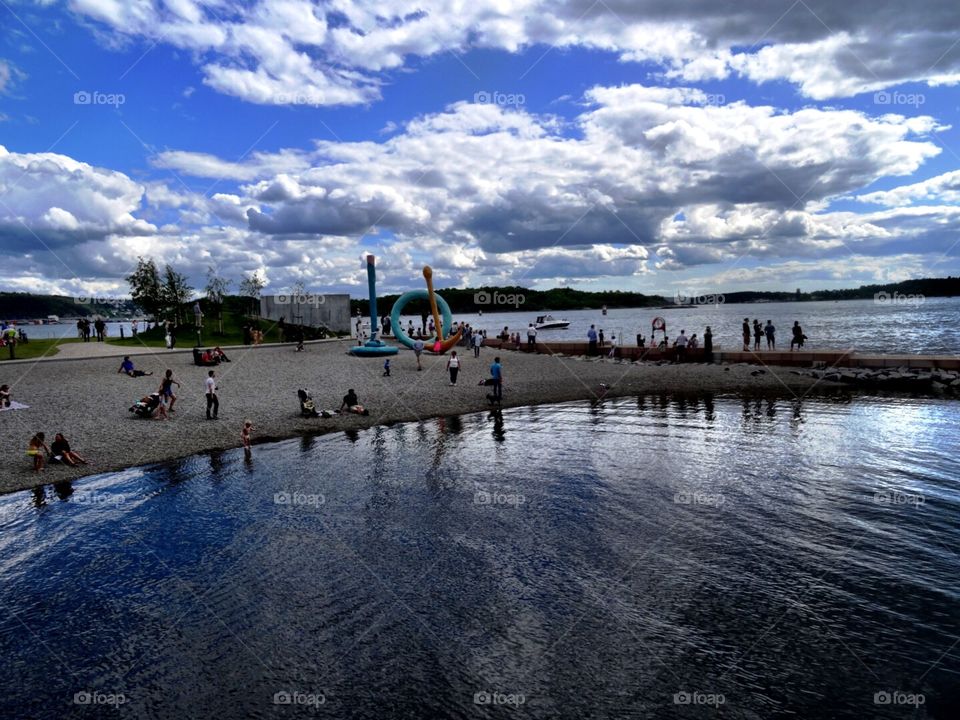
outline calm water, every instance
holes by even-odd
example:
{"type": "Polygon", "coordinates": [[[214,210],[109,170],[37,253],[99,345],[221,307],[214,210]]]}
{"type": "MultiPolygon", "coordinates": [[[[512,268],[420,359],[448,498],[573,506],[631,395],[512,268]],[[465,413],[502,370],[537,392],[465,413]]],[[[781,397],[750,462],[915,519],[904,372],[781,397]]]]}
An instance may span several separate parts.
{"type": "MultiPolygon", "coordinates": [[[[715,342],[727,349],[739,349],[741,345],[741,326],[743,318],[759,319],[763,325],[770,318],[777,329],[778,346],[789,349],[790,327],[798,320],[809,338],[805,349],[839,349],[854,348],[861,352],[880,352],[902,354],[960,354],[960,298],[928,298],[919,304],[899,300],[880,303],[869,300],[818,302],[705,305],[683,310],[637,309],[610,309],[605,317],[597,310],[584,310],[552,314],[572,321],[566,330],[543,331],[539,337],[585,341],[588,328],[593,323],[609,338],[612,333],[625,338],[627,344],[635,344],[638,331],[649,339],[653,317],[661,316],[665,319],[669,337],[673,338],[684,328],[688,335],[695,332],[701,337],[706,326],[711,325],[715,342]]],[[[505,325],[525,336],[525,329],[540,313],[534,311],[524,312],[494,313],[492,307],[481,315],[459,315],[454,318],[488,330],[491,335],[500,332],[505,325]]]]}
{"type": "Polygon", "coordinates": [[[648,397],[510,410],[257,446],[250,465],[235,451],[84,480],[74,486],[0,497],[0,717],[47,718],[123,717],[552,718],[948,718],[960,705],[960,459],[960,402],[817,397],[804,400],[648,397]]]}

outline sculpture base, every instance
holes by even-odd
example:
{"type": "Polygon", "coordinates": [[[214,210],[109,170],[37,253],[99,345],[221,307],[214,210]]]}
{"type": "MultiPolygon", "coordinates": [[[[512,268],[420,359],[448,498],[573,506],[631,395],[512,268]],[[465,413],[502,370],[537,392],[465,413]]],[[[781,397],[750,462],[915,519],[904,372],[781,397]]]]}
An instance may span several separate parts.
{"type": "Polygon", "coordinates": [[[355,346],[350,349],[349,353],[354,356],[359,357],[378,357],[389,356],[398,354],[399,349],[395,347],[387,345],[377,340],[372,340],[361,346],[355,346]]]}

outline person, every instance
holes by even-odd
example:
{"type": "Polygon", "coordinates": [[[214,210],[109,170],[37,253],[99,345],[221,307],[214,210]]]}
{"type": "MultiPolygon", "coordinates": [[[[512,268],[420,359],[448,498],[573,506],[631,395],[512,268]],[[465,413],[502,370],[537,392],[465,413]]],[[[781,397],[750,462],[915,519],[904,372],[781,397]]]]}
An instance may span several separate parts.
{"type": "Polygon", "coordinates": [[[71,450],[69,443],[61,433],[57,433],[50,449],[51,459],[51,463],[58,462],[73,467],[79,464],[87,464],[87,461],[77,453],[71,450]]]}
{"type": "Polygon", "coordinates": [[[280,342],[285,342],[286,338],[286,327],[285,320],[282,315],[277,324],[278,336],[280,342]]]}
{"type": "Polygon", "coordinates": [[[201,362],[206,365],[212,364],[215,360],[210,350],[206,349],[201,353],[201,362]]]}
{"type": "Polygon", "coordinates": [[[527,330],[527,345],[530,350],[534,350],[536,346],[536,342],[537,330],[533,323],[530,323],[527,330]]]}
{"type": "Polygon", "coordinates": [[[180,383],[173,378],[173,373],[171,369],[167,369],[161,383],[159,390],[163,403],[165,403],[167,411],[174,412],[174,407],[177,397],[172,390],[174,383],[179,388],[181,387],[180,383]]]}
{"type": "Polygon", "coordinates": [[[253,426],[251,420],[246,420],[241,432],[241,438],[242,446],[244,451],[245,457],[249,458],[251,454],[251,435],[253,426]]]}
{"type": "Polygon", "coordinates": [[[205,381],[206,405],[206,418],[215,420],[218,419],[219,402],[217,394],[217,387],[215,379],[215,370],[210,370],[205,381]]]}
{"type": "Polygon", "coordinates": [[[636,338],[638,348],[643,349],[645,346],[645,339],[642,333],[637,333],[636,338]]]}
{"type": "Polygon", "coordinates": [[[386,377],[390,377],[390,359],[386,358],[383,365],[384,369],[383,376],[386,377]]]}
{"type": "Polygon", "coordinates": [[[513,336],[508,333],[508,326],[504,326],[503,330],[500,335],[500,339],[504,342],[506,342],[513,336]]]}
{"type": "Polygon", "coordinates": [[[219,346],[216,346],[210,353],[217,362],[231,362],[219,346]]]}
{"type": "Polygon", "coordinates": [[[751,334],[750,326],[749,322],[749,318],[744,318],[742,326],[743,347],[743,351],[749,351],[751,334]]]}
{"type": "Polygon", "coordinates": [[[691,350],[697,349],[699,346],[699,341],[696,332],[690,336],[687,346],[688,349],[691,350]]]}
{"type": "Polygon", "coordinates": [[[688,342],[689,338],[685,335],[685,331],[683,328],[675,342],[676,352],[676,362],[680,363],[684,362],[688,342]]]}
{"type": "MultiPolygon", "coordinates": [[[[408,330],[407,334],[412,337],[414,334],[414,324],[412,319],[411,318],[408,322],[408,330]]],[[[433,333],[433,329],[431,325],[431,331],[430,329],[431,334],[433,333]]]]}
{"type": "Polygon", "coordinates": [[[803,333],[801,326],[799,325],[799,321],[795,321],[792,330],[792,336],[790,348],[792,352],[795,344],[796,344],[798,350],[802,349],[806,337],[803,333]]]}
{"type": "Polygon", "coordinates": [[[131,333],[132,337],[136,338],[138,334],[138,322],[135,318],[131,323],[131,333]]]}
{"type": "Polygon", "coordinates": [[[710,326],[707,326],[703,338],[704,356],[705,362],[712,364],[713,360],[713,355],[712,332],[710,326]]]}
{"type": "Polygon", "coordinates": [[[604,333],[603,329],[600,329],[598,335],[598,344],[599,348],[603,348],[605,343],[604,334],[604,333]]]}
{"type": "Polygon", "coordinates": [[[612,333],[610,343],[610,350],[608,354],[608,358],[612,359],[616,357],[617,342],[616,335],[612,333]]]}
{"type": "Polygon", "coordinates": [[[763,329],[759,320],[760,319],[755,319],[753,323],[754,339],[754,350],[758,353],[761,349],[761,343],[763,336],[763,329]]]}
{"type": "Polygon", "coordinates": [[[126,374],[131,377],[139,377],[152,375],[152,372],[146,372],[138,370],[135,370],[133,363],[129,356],[124,356],[123,362],[117,372],[126,374]]]}
{"type": "Polygon", "coordinates": [[[365,415],[369,415],[369,411],[364,408],[359,402],[358,397],[353,389],[349,389],[347,395],[344,396],[338,412],[342,412],[345,410],[348,412],[365,415]]]}
{"type": "Polygon", "coordinates": [[[421,354],[424,348],[424,343],[422,339],[418,338],[413,345],[413,350],[414,350],[417,362],[417,370],[422,372],[421,358],[421,354]]]}
{"type": "Polygon", "coordinates": [[[11,407],[11,395],[9,385],[5,384],[0,385],[0,407],[11,407]]]}
{"type": "Polygon", "coordinates": [[[775,327],[770,319],[768,319],[764,331],[766,337],[768,350],[775,350],[775,327]]]}
{"type": "Polygon", "coordinates": [[[44,452],[49,453],[49,449],[45,443],[45,435],[41,432],[37,432],[31,439],[28,444],[27,455],[33,459],[33,468],[35,473],[38,473],[44,469],[45,463],[45,457],[44,452]]]}
{"type": "Polygon", "coordinates": [[[484,336],[478,331],[472,335],[472,342],[474,353],[474,358],[479,358],[481,348],[483,344],[484,336]]]}
{"type": "Polygon", "coordinates": [[[450,378],[450,386],[455,386],[457,383],[457,378],[460,367],[460,360],[457,355],[457,351],[452,351],[451,357],[448,360],[446,366],[449,372],[450,378]]]}
{"type": "Polygon", "coordinates": [[[598,336],[594,325],[591,325],[587,333],[588,341],[588,355],[593,356],[597,355],[597,346],[598,336]]]}
{"type": "Polygon", "coordinates": [[[491,364],[490,370],[492,381],[492,397],[498,401],[502,401],[502,367],[499,356],[496,356],[492,365],[491,364]]]}

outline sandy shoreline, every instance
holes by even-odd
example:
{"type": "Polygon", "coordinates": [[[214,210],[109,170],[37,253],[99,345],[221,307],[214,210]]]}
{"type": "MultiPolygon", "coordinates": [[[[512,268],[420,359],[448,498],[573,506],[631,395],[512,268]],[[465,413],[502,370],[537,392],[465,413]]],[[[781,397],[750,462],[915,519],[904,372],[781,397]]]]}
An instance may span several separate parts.
{"type": "Polygon", "coordinates": [[[392,376],[383,378],[381,359],[356,359],[345,354],[350,341],[311,344],[300,354],[289,346],[267,346],[231,350],[232,362],[217,368],[221,407],[219,421],[206,421],[203,383],[208,368],[193,366],[190,351],[163,351],[134,358],[138,368],[155,372],[152,377],[133,378],[117,374],[117,357],[26,364],[7,367],[0,382],[11,383],[14,399],[29,405],[29,409],[0,413],[0,446],[9,459],[0,479],[0,492],[5,493],[83,476],[179,458],[206,451],[238,447],[243,420],[253,420],[255,442],[488,410],[487,389],[480,386],[496,353],[504,359],[504,407],[541,404],[571,400],[648,393],[806,393],[835,386],[779,367],[758,375],[756,366],[631,364],[483,349],[478,360],[465,350],[458,386],[450,388],[443,357],[423,356],[423,372],[417,372],[413,353],[405,350],[392,359],[392,376]],[[63,432],[73,448],[92,462],[75,469],[55,465],[36,476],[25,453],[28,440],[38,430],[46,433],[48,445],[56,432],[63,432]],[[134,400],[155,390],[167,367],[182,385],[172,421],[137,419],[127,410],[134,400]],[[330,419],[301,419],[295,390],[302,386],[312,393],[318,408],[335,410],[348,388],[354,388],[371,416],[336,416],[330,419]]]}

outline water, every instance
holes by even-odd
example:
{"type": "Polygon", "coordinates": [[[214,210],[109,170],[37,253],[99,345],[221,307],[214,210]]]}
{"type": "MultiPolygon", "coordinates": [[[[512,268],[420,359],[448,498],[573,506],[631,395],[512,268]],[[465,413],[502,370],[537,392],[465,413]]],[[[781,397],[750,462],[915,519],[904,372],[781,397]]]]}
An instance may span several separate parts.
{"type": "MultiPolygon", "coordinates": [[[[18,324],[18,327],[22,327],[30,339],[77,338],[79,337],[75,321],[64,320],[60,324],[46,325],[34,325],[18,324]]],[[[106,325],[108,338],[120,338],[121,328],[122,326],[125,337],[131,337],[131,322],[108,321],[106,325]]],[[[91,341],[96,341],[95,331],[91,324],[91,341]]],[[[139,328],[144,329],[144,322],[139,322],[139,328]]]]}
{"type": "MultiPolygon", "coordinates": [[[[853,348],[862,353],[923,354],[960,354],[960,298],[927,298],[917,305],[891,301],[883,303],[866,300],[704,305],[682,310],[649,308],[633,309],[610,309],[605,317],[598,309],[551,313],[572,322],[567,330],[542,330],[538,338],[585,341],[590,324],[604,330],[607,338],[612,334],[625,337],[626,344],[635,344],[638,331],[650,338],[652,320],[659,315],[665,319],[669,338],[675,338],[681,329],[702,335],[707,324],[713,329],[715,348],[718,343],[725,349],[739,350],[742,346],[741,329],[743,318],[759,319],[763,325],[770,318],[777,329],[778,348],[789,349],[790,329],[795,321],[799,321],[809,339],[804,348],[808,350],[853,348]]],[[[520,331],[525,341],[525,328],[543,311],[495,312],[484,310],[483,315],[471,314],[456,315],[454,319],[487,330],[490,335],[498,334],[506,324],[512,332],[520,331]]],[[[404,316],[403,325],[411,318],[418,327],[421,319],[404,316]]]]}
{"type": "Polygon", "coordinates": [[[0,716],[24,718],[395,717],[424,718],[692,718],[718,715],[734,718],[949,718],[960,704],[960,459],[960,402],[832,397],[794,399],[662,396],[506,410],[257,446],[249,465],[236,450],[88,479],[67,487],[0,497],[0,716]],[[120,707],[73,703],[78,700],[125,701],[120,707]],[[297,708],[274,704],[275,697],[308,704],[297,708]]]}

